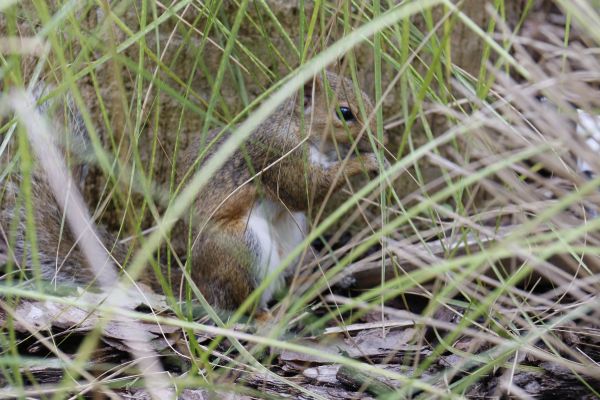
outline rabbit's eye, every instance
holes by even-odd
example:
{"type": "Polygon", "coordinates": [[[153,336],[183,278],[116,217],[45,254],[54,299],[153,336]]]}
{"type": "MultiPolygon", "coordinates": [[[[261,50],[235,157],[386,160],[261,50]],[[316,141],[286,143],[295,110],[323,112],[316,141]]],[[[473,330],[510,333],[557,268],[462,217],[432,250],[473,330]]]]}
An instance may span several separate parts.
{"type": "Polygon", "coordinates": [[[341,120],[345,120],[343,121],[350,122],[355,121],[356,118],[349,107],[341,106],[337,111],[336,116],[341,120]]]}

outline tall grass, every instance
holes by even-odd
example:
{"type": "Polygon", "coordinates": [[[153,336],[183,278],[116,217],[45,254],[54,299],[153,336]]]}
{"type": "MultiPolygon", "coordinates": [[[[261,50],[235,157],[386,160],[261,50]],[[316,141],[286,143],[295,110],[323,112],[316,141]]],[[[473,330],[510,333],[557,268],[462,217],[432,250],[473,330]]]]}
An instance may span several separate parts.
{"type": "MultiPolygon", "coordinates": [[[[579,109],[598,114],[600,7],[595,1],[556,1],[552,5],[561,22],[531,20],[530,13],[540,12],[536,1],[528,1],[515,17],[513,1],[495,0],[476,10],[468,1],[339,2],[195,1],[0,2],[0,53],[2,196],[17,192],[33,274],[25,274],[9,254],[20,232],[16,221],[0,227],[4,273],[0,286],[2,327],[0,337],[1,397],[82,397],[91,391],[115,398],[126,389],[145,387],[158,398],[153,373],[172,390],[204,388],[222,396],[228,392],[265,397],[249,376],[310,399],[327,397],[282,372],[281,351],[293,352],[397,383],[389,387],[388,397],[461,397],[499,370],[504,378],[498,393],[523,394],[511,378],[535,359],[561,365],[585,382],[600,378],[599,364],[586,353],[598,332],[599,251],[598,175],[589,179],[576,168],[578,158],[600,171],[597,156],[575,132],[579,109]],[[138,277],[159,272],[161,264],[174,271],[190,267],[185,233],[173,229],[178,220],[194,218],[188,211],[198,193],[262,122],[291,95],[326,67],[352,79],[355,86],[370,92],[375,102],[375,131],[367,131],[373,147],[388,141],[378,153],[380,176],[351,182],[325,206],[310,211],[311,229],[303,243],[262,283],[238,311],[227,316],[211,308],[190,279],[183,293],[174,293],[162,278],[169,314],[150,303],[151,313],[135,310],[138,300],[120,305],[112,301],[90,306],[109,320],[143,321],[182,329],[183,335],[167,350],[178,358],[182,374],[149,369],[136,361],[98,364],[102,325],[65,354],[64,341],[25,317],[19,305],[34,301],[82,307],[90,298],[71,290],[65,297],[41,280],[36,214],[35,175],[43,171],[28,139],[36,130],[15,100],[15,90],[32,91],[40,81],[50,88],[45,99],[72,98],[90,135],[91,151],[83,157],[92,168],[82,187],[93,223],[115,233],[116,243],[102,243],[110,252],[125,245],[129,252],[118,284],[149,297],[137,283],[138,277]],[[347,326],[376,319],[383,339],[396,319],[414,320],[414,331],[407,343],[428,351],[402,356],[403,371],[387,368],[396,353],[379,362],[338,352],[326,340],[325,328],[338,327],[351,341],[347,326]],[[247,326],[245,316],[271,281],[312,244],[322,246],[316,261],[302,267],[272,309],[276,319],[268,328],[247,326]],[[193,134],[205,138],[214,127],[236,127],[231,135],[199,171],[190,171],[185,186],[175,177],[180,154],[193,134]],[[455,61],[464,50],[455,40],[460,34],[477,44],[473,60],[455,61]],[[56,369],[58,378],[46,384],[33,372],[37,368],[56,369]],[[48,358],[25,355],[33,340],[43,344],[48,358]],[[449,354],[457,363],[434,369],[449,354]],[[573,333],[587,346],[573,345],[573,333]]],[[[66,164],[78,165],[81,156],[66,152],[66,164]]],[[[66,227],[72,210],[67,207],[60,227],[66,227]]],[[[599,395],[598,388],[588,383],[590,394],[599,395]]]]}

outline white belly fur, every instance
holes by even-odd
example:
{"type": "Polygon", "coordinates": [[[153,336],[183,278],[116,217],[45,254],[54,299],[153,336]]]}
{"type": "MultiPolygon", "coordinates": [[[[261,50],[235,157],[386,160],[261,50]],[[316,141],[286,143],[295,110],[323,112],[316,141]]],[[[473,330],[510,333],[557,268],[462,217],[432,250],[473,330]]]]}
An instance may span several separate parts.
{"type": "MultiPolygon", "coordinates": [[[[258,284],[278,268],[283,260],[304,240],[307,229],[307,220],[304,212],[290,212],[281,204],[265,199],[257,202],[252,209],[248,221],[246,236],[250,245],[257,254],[256,264],[252,268],[258,284]]],[[[296,259],[286,267],[286,271],[275,278],[262,294],[260,304],[264,308],[275,292],[282,288],[286,276],[296,264],[296,259]]]]}

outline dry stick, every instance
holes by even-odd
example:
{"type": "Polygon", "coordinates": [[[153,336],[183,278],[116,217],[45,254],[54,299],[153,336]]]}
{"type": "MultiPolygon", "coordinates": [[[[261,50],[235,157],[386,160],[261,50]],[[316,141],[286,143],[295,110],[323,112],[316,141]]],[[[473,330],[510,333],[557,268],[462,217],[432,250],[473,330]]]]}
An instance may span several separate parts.
{"type": "MultiPolygon", "coordinates": [[[[10,95],[8,102],[25,127],[32,146],[46,174],[47,179],[58,205],[66,215],[66,219],[73,235],[80,238],[79,246],[100,288],[108,295],[105,301],[108,306],[116,308],[129,303],[127,289],[119,281],[115,266],[110,256],[98,236],[83,199],[72,178],[48,128],[48,124],[35,106],[35,101],[30,94],[21,90],[14,90],[10,95]]],[[[134,326],[132,319],[122,316],[118,316],[113,319],[128,328],[131,336],[125,341],[133,358],[138,362],[147,389],[153,399],[173,398],[174,394],[165,378],[165,374],[155,353],[150,345],[144,332],[134,326]]],[[[110,315],[104,315],[109,319],[110,315]]]]}

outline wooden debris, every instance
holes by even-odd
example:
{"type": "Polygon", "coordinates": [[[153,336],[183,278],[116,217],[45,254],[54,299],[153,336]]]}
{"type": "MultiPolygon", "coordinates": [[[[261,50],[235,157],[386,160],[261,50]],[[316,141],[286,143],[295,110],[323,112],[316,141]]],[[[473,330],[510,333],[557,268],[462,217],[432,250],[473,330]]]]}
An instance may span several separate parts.
{"type": "Polygon", "coordinates": [[[347,366],[342,366],[338,371],[336,377],[340,382],[354,390],[366,391],[376,396],[384,395],[394,390],[398,385],[391,384],[390,381],[379,377],[373,377],[361,371],[356,370],[347,366]]]}
{"type": "Polygon", "coordinates": [[[325,335],[339,333],[347,332],[349,333],[354,332],[374,329],[379,328],[387,329],[401,327],[407,327],[415,325],[413,321],[405,320],[387,320],[385,321],[362,323],[347,325],[337,326],[326,328],[324,332],[325,335]]]}
{"type": "Polygon", "coordinates": [[[547,399],[580,400],[588,400],[597,399],[600,392],[600,380],[582,376],[578,376],[568,369],[553,363],[545,362],[539,364],[537,372],[517,372],[512,376],[509,384],[493,378],[479,382],[472,387],[467,396],[480,398],[492,396],[500,397],[503,393],[507,395],[518,392],[528,396],[547,399]]]}

